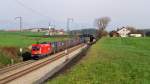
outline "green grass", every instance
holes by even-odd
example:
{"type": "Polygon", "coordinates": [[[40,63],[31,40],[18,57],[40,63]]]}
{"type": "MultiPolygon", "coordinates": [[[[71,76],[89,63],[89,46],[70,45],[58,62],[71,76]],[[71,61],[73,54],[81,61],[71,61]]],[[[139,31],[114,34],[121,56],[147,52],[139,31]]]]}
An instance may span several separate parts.
{"type": "Polygon", "coordinates": [[[44,38],[41,36],[45,34],[43,33],[39,33],[25,32],[20,32],[22,33],[18,32],[0,32],[0,46],[10,46],[23,47],[27,47],[32,44],[35,43],[37,43],[37,40],[38,38],[39,42],[50,41],[48,42],[59,41],[64,40],[67,38],[65,37],[56,37],[58,38],[54,37],[44,38]]]}
{"type": "Polygon", "coordinates": [[[11,59],[3,54],[1,52],[0,54],[0,67],[6,66],[7,64],[11,64],[11,59]]]}
{"type": "Polygon", "coordinates": [[[63,74],[59,74],[61,75],[57,77],[52,80],[50,80],[46,83],[51,84],[150,84],[150,38],[103,38],[99,41],[93,46],[91,48],[88,52],[86,57],[70,70],[68,71],[70,72],[63,74]]]}

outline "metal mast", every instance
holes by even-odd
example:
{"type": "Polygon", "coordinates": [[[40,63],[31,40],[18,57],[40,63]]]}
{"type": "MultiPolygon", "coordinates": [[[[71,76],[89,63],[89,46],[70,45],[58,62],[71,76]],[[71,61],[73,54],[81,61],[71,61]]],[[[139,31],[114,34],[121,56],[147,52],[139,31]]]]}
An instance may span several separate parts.
{"type": "Polygon", "coordinates": [[[23,25],[22,21],[23,23],[22,18],[21,16],[19,17],[14,18],[17,19],[15,20],[19,19],[20,27],[20,33],[22,30],[22,25],[23,25]]]}

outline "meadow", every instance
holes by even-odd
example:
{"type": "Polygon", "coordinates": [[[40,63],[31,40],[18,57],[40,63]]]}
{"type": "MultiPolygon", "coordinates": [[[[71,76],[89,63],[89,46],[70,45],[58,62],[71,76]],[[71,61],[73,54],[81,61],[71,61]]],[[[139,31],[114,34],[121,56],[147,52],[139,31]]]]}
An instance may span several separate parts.
{"type": "Polygon", "coordinates": [[[55,78],[49,80],[46,84],[150,84],[150,38],[142,37],[144,38],[103,38],[100,40],[90,48],[85,57],[74,66],[70,69],[65,72],[67,73],[60,74],[55,78]]]}
{"type": "Polygon", "coordinates": [[[8,46],[23,47],[27,47],[32,44],[39,42],[37,41],[42,42],[46,42],[44,41],[48,42],[47,41],[51,42],[56,41],[61,41],[67,39],[64,37],[59,37],[55,38],[57,37],[51,37],[47,38],[41,37],[45,34],[40,32],[39,33],[37,32],[0,32],[0,46],[8,46]]]}

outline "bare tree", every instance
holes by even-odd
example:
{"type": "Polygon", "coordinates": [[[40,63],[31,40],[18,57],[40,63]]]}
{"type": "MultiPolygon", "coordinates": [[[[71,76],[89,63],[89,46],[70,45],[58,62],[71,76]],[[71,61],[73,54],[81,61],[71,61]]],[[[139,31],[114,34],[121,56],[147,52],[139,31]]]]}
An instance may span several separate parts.
{"type": "Polygon", "coordinates": [[[137,29],[136,28],[131,26],[127,26],[126,28],[131,31],[129,32],[131,33],[137,33],[137,29]]]}
{"type": "Polygon", "coordinates": [[[108,25],[110,21],[110,18],[108,17],[104,17],[96,19],[96,24],[100,31],[101,30],[105,30],[108,25]]]}
{"type": "Polygon", "coordinates": [[[105,30],[111,20],[109,17],[101,17],[103,18],[99,18],[95,20],[95,24],[98,28],[99,29],[99,33],[100,37],[102,36],[104,32],[107,32],[105,30]]]}

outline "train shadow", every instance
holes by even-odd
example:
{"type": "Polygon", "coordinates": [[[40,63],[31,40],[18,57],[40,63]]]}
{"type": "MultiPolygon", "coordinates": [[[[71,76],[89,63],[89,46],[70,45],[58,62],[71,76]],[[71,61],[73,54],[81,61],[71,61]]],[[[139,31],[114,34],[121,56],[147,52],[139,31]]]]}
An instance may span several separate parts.
{"type": "Polygon", "coordinates": [[[31,53],[29,52],[24,52],[22,55],[23,61],[26,61],[31,60],[31,53]]]}

